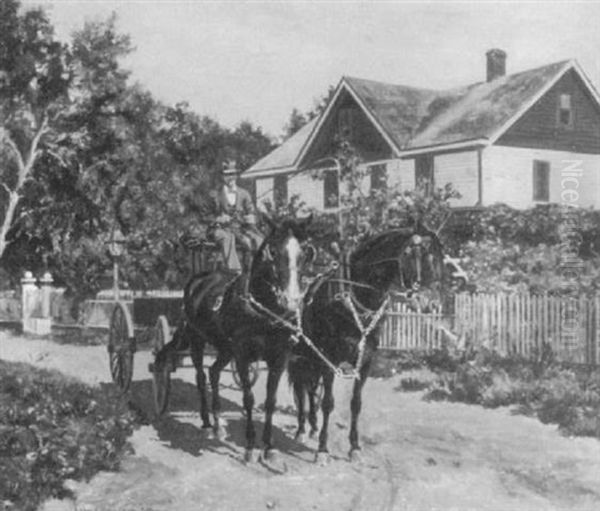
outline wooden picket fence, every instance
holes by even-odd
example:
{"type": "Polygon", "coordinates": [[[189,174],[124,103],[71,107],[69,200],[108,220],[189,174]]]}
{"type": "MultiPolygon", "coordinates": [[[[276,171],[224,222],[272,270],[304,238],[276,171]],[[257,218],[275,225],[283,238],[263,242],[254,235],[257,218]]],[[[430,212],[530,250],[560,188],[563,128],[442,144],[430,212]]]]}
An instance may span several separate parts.
{"type": "Polygon", "coordinates": [[[505,355],[513,354],[525,357],[536,357],[544,346],[548,346],[557,359],[566,362],[600,365],[600,297],[563,297],[540,295],[498,293],[494,294],[463,294],[454,295],[454,315],[422,314],[407,311],[402,304],[394,304],[384,322],[380,344],[381,348],[399,350],[426,350],[438,348],[447,340],[462,345],[485,346],[505,355]]]}
{"type": "Polygon", "coordinates": [[[497,293],[499,294],[458,294],[455,299],[455,330],[470,338],[475,345],[483,344],[503,354],[516,354],[526,357],[535,357],[544,345],[548,345],[557,359],[566,362],[600,365],[600,297],[564,297],[543,295],[513,294],[497,293]]]}
{"type": "Polygon", "coordinates": [[[447,331],[452,329],[454,316],[435,313],[421,313],[411,312],[403,303],[393,302],[385,317],[380,339],[380,348],[392,350],[431,350],[441,348],[447,331]]]}

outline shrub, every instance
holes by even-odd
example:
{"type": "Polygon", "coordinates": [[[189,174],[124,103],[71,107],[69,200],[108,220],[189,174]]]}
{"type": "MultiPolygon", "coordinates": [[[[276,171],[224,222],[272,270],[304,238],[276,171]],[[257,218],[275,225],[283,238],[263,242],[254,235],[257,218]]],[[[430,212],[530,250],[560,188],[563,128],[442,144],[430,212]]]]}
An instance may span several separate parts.
{"type": "Polygon", "coordinates": [[[122,458],[130,449],[127,438],[132,432],[136,419],[120,398],[116,390],[93,388],[62,376],[58,372],[43,371],[24,364],[11,364],[0,361],[0,494],[16,508],[26,511],[36,509],[39,503],[50,497],[63,498],[70,494],[63,486],[65,479],[86,480],[101,470],[116,470],[122,458]]]}
{"type": "Polygon", "coordinates": [[[567,367],[556,362],[546,346],[532,361],[517,357],[502,357],[492,350],[483,349],[478,352],[458,354],[445,349],[435,353],[427,361],[437,373],[437,380],[429,385],[427,399],[458,401],[490,407],[518,405],[517,412],[537,416],[542,422],[557,424],[562,431],[569,434],[600,437],[600,370],[591,371],[576,367],[567,367]]]}

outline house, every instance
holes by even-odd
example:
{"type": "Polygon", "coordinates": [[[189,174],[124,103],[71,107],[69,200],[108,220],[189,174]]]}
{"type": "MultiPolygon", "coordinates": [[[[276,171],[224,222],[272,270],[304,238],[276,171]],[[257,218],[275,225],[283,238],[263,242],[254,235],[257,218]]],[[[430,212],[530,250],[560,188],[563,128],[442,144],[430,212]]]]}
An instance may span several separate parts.
{"type": "Polygon", "coordinates": [[[368,186],[380,186],[385,175],[388,186],[397,185],[402,189],[413,189],[418,181],[437,187],[451,182],[462,195],[453,205],[463,207],[485,206],[501,202],[517,208],[526,208],[540,203],[565,202],[584,207],[600,207],[600,96],[577,62],[571,59],[506,76],[506,52],[494,49],[487,52],[486,81],[456,89],[440,91],[422,89],[343,76],[324,112],[247,170],[243,177],[254,181],[258,201],[299,194],[308,206],[324,210],[336,210],[339,191],[337,163],[332,153],[332,141],[340,132],[351,141],[360,153],[368,170],[368,186]],[[314,179],[314,168],[320,168],[322,179],[314,179]]]}

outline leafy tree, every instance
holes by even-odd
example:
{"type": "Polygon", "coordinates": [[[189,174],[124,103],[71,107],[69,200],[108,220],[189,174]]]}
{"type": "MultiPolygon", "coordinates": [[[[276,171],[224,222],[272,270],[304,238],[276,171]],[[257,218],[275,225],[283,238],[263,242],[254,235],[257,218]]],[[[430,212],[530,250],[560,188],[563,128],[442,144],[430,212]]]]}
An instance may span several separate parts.
{"type": "Polygon", "coordinates": [[[28,212],[20,203],[39,169],[42,156],[52,154],[49,150],[48,139],[57,136],[57,126],[66,101],[71,75],[68,64],[70,56],[66,48],[54,38],[53,29],[43,11],[37,8],[21,13],[18,0],[5,0],[0,5],[0,199],[0,257],[3,256],[12,236],[11,230],[28,212]]]}
{"type": "Polygon", "coordinates": [[[305,113],[300,112],[297,108],[294,108],[291,113],[288,121],[284,127],[284,131],[282,137],[284,141],[295,133],[311,120],[319,116],[326,108],[337,88],[333,86],[329,86],[327,93],[320,98],[314,101],[313,108],[305,113]]]}
{"type": "Polygon", "coordinates": [[[2,122],[0,152],[0,205],[11,205],[0,217],[5,227],[2,264],[8,275],[18,275],[24,269],[53,271],[56,280],[83,296],[99,290],[111,266],[106,244],[115,228],[125,234],[128,250],[122,265],[124,275],[135,287],[181,286],[186,274],[185,255],[178,243],[179,234],[194,229],[207,230],[209,193],[218,185],[223,161],[235,159],[242,170],[272,149],[272,141],[260,129],[245,121],[234,130],[226,129],[210,118],[193,113],[184,102],[167,108],[141,87],[129,83],[129,74],[119,63],[131,50],[130,38],[115,29],[115,17],[87,24],[74,34],[69,47],[53,41],[52,29],[42,11],[20,14],[17,0],[0,3],[0,22],[7,29],[0,34],[0,91],[2,122]]]}
{"type": "MultiPolygon", "coordinates": [[[[404,227],[411,227],[421,224],[435,231],[439,230],[447,220],[451,213],[451,200],[460,196],[450,183],[441,188],[426,190],[423,186],[412,190],[402,190],[398,187],[384,186],[375,189],[365,186],[370,171],[365,165],[362,157],[357,148],[347,140],[340,137],[334,143],[334,160],[339,164],[340,182],[340,195],[339,234],[347,247],[351,249],[364,238],[391,228],[404,227]]],[[[385,175],[382,184],[388,182],[385,175]]]]}
{"type": "Polygon", "coordinates": [[[287,123],[284,127],[284,131],[283,138],[284,140],[290,137],[299,130],[308,122],[305,115],[300,112],[297,108],[294,108],[291,113],[289,119],[287,123]]]}

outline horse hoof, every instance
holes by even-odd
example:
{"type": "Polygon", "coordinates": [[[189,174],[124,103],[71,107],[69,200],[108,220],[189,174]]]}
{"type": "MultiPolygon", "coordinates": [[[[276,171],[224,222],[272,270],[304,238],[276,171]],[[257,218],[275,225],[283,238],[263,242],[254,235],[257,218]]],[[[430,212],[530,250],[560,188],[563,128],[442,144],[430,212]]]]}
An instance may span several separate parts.
{"type": "Polygon", "coordinates": [[[268,468],[273,471],[283,474],[288,472],[288,467],[284,457],[281,456],[279,452],[275,449],[267,449],[262,453],[261,463],[268,468]]]}
{"type": "Polygon", "coordinates": [[[310,439],[314,439],[316,438],[318,433],[318,429],[311,429],[310,434],[309,432],[309,437],[310,439]]]}
{"type": "Polygon", "coordinates": [[[262,455],[262,457],[263,461],[270,462],[276,461],[279,457],[278,451],[274,449],[265,449],[262,455]]]}
{"type": "Polygon", "coordinates": [[[315,463],[319,465],[320,466],[325,466],[329,463],[330,459],[330,456],[328,452],[324,452],[318,451],[315,458],[315,463]]]}
{"type": "Polygon", "coordinates": [[[259,456],[257,450],[253,449],[246,449],[244,456],[244,461],[249,464],[256,463],[258,460],[259,456]]]}
{"type": "Polygon", "coordinates": [[[349,453],[349,456],[350,462],[355,463],[361,463],[363,458],[362,453],[360,449],[351,449],[349,453]]]}
{"type": "Polygon", "coordinates": [[[307,440],[307,436],[305,432],[297,432],[294,437],[295,441],[299,442],[300,443],[305,443],[307,440]]]}
{"type": "Polygon", "coordinates": [[[209,438],[215,440],[219,441],[223,441],[226,437],[226,433],[224,429],[221,427],[217,428],[213,427],[208,433],[209,438]]]}

